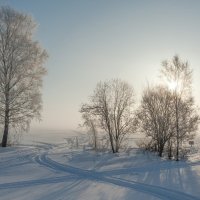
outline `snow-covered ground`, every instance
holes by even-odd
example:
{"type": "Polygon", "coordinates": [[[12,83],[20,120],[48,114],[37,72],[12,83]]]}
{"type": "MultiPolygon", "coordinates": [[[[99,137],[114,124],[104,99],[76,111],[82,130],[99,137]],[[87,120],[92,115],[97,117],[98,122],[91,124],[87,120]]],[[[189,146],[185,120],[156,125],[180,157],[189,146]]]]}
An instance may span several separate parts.
{"type": "Polygon", "coordinates": [[[12,199],[17,200],[80,200],[122,200],[142,199],[146,200],[155,199],[184,200],[200,199],[200,152],[194,150],[194,152],[190,160],[177,162],[161,159],[153,154],[143,152],[135,147],[127,153],[122,153],[113,155],[112,153],[95,152],[80,144],[78,148],[72,147],[67,142],[67,138],[77,136],[82,139],[77,132],[73,132],[66,134],[66,132],[53,131],[49,132],[32,133],[23,138],[22,144],[16,147],[0,148],[0,200],[8,200],[12,199]]]}

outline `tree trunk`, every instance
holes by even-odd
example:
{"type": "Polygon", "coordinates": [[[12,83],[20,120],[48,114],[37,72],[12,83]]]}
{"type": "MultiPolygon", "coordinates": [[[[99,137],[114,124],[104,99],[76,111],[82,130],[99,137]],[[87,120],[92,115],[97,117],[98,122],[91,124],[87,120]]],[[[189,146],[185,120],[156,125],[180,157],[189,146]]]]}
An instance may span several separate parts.
{"type": "Polygon", "coordinates": [[[2,140],[2,147],[6,147],[7,145],[8,134],[9,128],[9,85],[7,85],[6,88],[5,103],[6,101],[5,106],[5,111],[4,126],[4,132],[2,140]]]}
{"type": "Polygon", "coordinates": [[[116,152],[114,147],[113,136],[112,138],[112,133],[109,133],[110,141],[112,152],[115,153],[116,152]]]}
{"type": "Polygon", "coordinates": [[[116,153],[120,152],[119,151],[119,145],[117,140],[116,142],[116,146],[115,150],[116,148],[116,153]]]}
{"type": "Polygon", "coordinates": [[[168,147],[168,158],[171,159],[172,157],[172,145],[170,141],[169,140],[168,147]]]}
{"type": "Polygon", "coordinates": [[[159,148],[159,155],[161,158],[163,153],[164,147],[164,145],[161,144],[159,148]]]}
{"type": "Polygon", "coordinates": [[[2,147],[6,147],[7,145],[8,134],[9,128],[9,112],[7,109],[5,112],[5,119],[4,132],[2,140],[2,147]]]}
{"type": "Polygon", "coordinates": [[[117,154],[119,151],[120,146],[119,143],[119,136],[116,136],[115,146],[115,150],[117,154]]]}
{"type": "Polygon", "coordinates": [[[176,138],[177,142],[176,149],[176,161],[179,161],[179,122],[178,107],[178,100],[176,96],[176,103],[175,101],[176,105],[176,138]]]}
{"type": "Polygon", "coordinates": [[[176,156],[176,161],[179,161],[179,142],[177,138],[177,143],[176,156]]]}

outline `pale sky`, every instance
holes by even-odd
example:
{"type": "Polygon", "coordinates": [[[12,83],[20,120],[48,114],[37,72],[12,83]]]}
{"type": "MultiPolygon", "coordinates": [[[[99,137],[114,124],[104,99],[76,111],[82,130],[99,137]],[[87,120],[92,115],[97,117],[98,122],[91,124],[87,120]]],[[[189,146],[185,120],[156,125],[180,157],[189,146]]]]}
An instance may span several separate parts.
{"type": "Polygon", "coordinates": [[[128,82],[134,87],[138,101],[140,98],[141,92],[147,83],[156,82],[161,66],[161,61],[165,59],[171,59],[176,53],[183,59],[189,61],[191,67],[194,71],[194,95],[198,104],[200,101],[200,0],[166,0],[88,0],[0,0],[0,5],[8,5],[13,8],[31,15],[39,25],[36,38],[49,53],[49,58],[45,65],[47,67],[48,73],[44,80],[43,95],[43,108],[42,115],[43,121],[39,123],[34,122],[32,127],[42,129],[76,129],[81,121],[79,110],[82,103],[86,102],[88,98],[92,93],[98,81],[119,78],[128,82]]]}

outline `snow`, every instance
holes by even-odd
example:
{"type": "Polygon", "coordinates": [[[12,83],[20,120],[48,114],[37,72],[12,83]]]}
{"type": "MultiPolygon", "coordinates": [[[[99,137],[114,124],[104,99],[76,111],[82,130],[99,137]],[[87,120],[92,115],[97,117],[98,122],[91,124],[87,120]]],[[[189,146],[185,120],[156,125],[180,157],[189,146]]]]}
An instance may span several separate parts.
{"type": "Polygon", "coordinates": [[[182,200],[195,200],[200,199],[200,152],[194,148],[192,154],[188,160],[176,162],[157,157],[155,154],[141,151],[134,144],[132,149],[127,153],[123,152],[118,154],[113,154],[109,152],[96,152],[86,148],[80,141],[78,149],[67,144],[67,138],[78,137],[82,140],[86,135],[71,131],[50,131],[40,131],[42,132],[28,134],[24,137],[21,144],[14,147],[0,148],[0,200],[7,200],[13,199],[18,200],[56,200],[91,200],[122,200],[142,199],[155,200],[159,199],[182,200]]]}

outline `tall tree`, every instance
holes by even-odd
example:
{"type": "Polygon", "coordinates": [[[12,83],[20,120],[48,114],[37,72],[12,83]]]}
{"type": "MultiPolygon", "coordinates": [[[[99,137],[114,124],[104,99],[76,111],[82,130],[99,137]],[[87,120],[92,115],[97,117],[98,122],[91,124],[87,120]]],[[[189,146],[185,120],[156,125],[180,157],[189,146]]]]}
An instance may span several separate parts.
{"type": "Polygon", "coordinates": [[[187,134],[194,132],[197,130],[197,126],[199,121],[199,117],[195,111],[194,106],[194,100],[192,96],[192,71],[189,66],[188,62],[186,62],[182,61],[177,55],[173,57],[171,61],[164,61],[163,60],[161,73],[167,84],[169,89],[170,89],[174,99],[173,104],[174,104],[173,108],[175,112],[175,116],[176,138],[176,158],[177,162],[179,160],[179,156],[180,142],[184,139],[187,134]]]}
{"type": "Polygon", "coordinates": [[[99,123],[101,128],[106,131],[109,137],[111,148],[114,153],[118,152],[121,146],[123,140],[128,133],[132,133],[134,130],[133,126],[134,124],[134,116],[133,111],[134,99],[134,95],[132,87],[127,83],[118,79],[115,79],[110,81],[104,82],[99,82],[97,85],[93,95],[90,99],[90,101],[88,104],[84,104],[81,109],[81,113],[89,113],[89,115],[94,117],[99,123]]]}
{"type": "Polygon", "coordinates": [[[36,24],[30,16],[19,12],[9,7],[1,7],[0,10],[0,118],[1,122],[4,126],[4,131],[2,141],[2,147],[7,147],[7,140],[10,127],[21,128],[27,130],[32,119],[40,117],[41,103],[41,94],[42,78],[46,71],[43,65],[44,62],[47,57],[46,51],[42,49],[38,42],[33,39],[33,33],[36,27],[36,24]]]}

